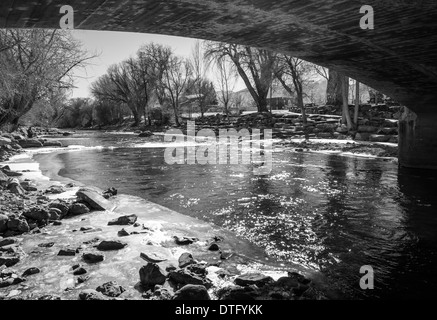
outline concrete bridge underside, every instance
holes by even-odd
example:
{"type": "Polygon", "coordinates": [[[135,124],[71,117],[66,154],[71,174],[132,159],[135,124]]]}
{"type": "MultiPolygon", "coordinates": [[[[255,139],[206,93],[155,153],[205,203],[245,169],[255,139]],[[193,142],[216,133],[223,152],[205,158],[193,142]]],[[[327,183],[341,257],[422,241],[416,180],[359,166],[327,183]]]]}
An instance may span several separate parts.
{"type": "Polygon", "coordinates": [[[400,123],[400,163],[405,167],[437,168],[437,2],[433,0],[218,0],[98,0],[94,1],[72,0],[2,0],[0,4],[0,28],[59,28],[59,21],[62,16],[59,12],[61,5],[71,5],[74,9],[75,28],[80,29],[155,33],[237,43],[280,51],[337,70],[396,99],[415,113],[407,115],[400,123]],[[361,5],[372,5],[375,13],[375,26],[373,30],[362,30],[358,24],[363,15],[360,11],[361,5]]]}

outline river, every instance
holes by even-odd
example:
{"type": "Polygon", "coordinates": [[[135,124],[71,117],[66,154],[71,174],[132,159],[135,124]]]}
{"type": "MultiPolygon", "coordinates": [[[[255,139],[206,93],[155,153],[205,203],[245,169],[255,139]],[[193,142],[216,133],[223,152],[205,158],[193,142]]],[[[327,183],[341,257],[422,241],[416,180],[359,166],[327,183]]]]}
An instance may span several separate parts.
{"type": "Polygon", "coordinates": [[[62,141],[70,145],[68,149],[52,153],[35,155],[44,173],[53,177],[57,175],[102,188],[115,187],[119,192],[139,196],[184,214],[198,218],[228,229],[264,248],[272,259],[286,263],[295,263],[324,275],[330,287],[346,299],[419,299],[437,297],[437,199],[434,186],[437,182],[437,175],[400,170],[396,163],[384,160],[316,153],[296,152],[283,146],[275,146],[273,154],[273,170],[269,176],[255,176],[251,165],[167,165],[164,160],[164,144],[158,141],[147,142],[133,134],[109,134],[79,131],[73,138],[66,138],[62,141]],[[374,290],[360,289],[360,268],[366,264],[374,268],[374,290]]]}

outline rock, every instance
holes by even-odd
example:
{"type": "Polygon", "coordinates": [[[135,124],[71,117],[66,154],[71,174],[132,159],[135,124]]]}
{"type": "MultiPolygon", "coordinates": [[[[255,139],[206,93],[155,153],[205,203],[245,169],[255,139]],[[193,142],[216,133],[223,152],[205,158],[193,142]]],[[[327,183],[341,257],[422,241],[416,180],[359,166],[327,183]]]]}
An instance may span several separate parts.
{"type": "Polygon", "coordinates": [[[115,225],[132,225],[136,223],[138,217],[134,214],[132,215],[122,216],[112,220],[108,222],[108,226],[115,225]]]}
{"type": "Polygon", "coordinates": [[[237,277],[234,281],[235,284],[241,286],[246,286],[255,285],[259,287],[261,287],[268,283],[274,281],[271,277],[263,275],[264,274],[254,273],[251,273],[243,275],[237,277]]]}
{"type": "Polygon", "coordinates": [[[118,194],[118,193],[117,189],[113,188],[111,188],[107,189],[103,194],[103,197],[106,199],[108,199],[118,194]]]}
{"type": "Polygon", "coordinates": [[[33,275],[40,273],[40,269],[33,267],[31,268],[30,268],[23,272],[22,276],[25,277],[33,275]]]}
{"type": "Polygon", "coordinates": [[[63,186],[57,185],[52,185],[54,186],[50,186],[45,192],[51,194],[60,194],[66,192],[65,188],[63,186]]]}
{"type": "Polygon", "coordinates": [[[112,207],[111,203],[107,200],[98,192],[97,191],[90,188],[81,188],[76,194],[79,200],[80,201],[86,203],[90,207],[95,210],[101,211],[110,210],[112,207]]]}
{"type": "Polygon", "coordinates": [[[82,257],[85,262],[90,263],[97,263],[99,262],[104,261],[105,256],[103,254],[95,253],[84,253],[82,257]]]}
{"type": "Polygon", "coordinates": [[[19,218],[18,218],[15,216],[10,216],[9,219],[7,226],[9,230],[21,232],[22,233],[29,232],[30,230],[29,226],[26,220],[19,218]]]}
{"type": "Polygon", "coordinates": [[[61,249],[58,254],[58,256],[75,256],[76,254],[76,250],[72,249],[61,249]]]}
{"type": "Polygon", "coordinates": [[[150,263],[158,263],[162,262],[167,261],[167,258],[161,255],[157,252],[149,252],[147,253],[140,253],[140,257],[146,261],[150,263]]]}
{"type": "Polygon", "coordinates": [[[10,145],[12,142],[12,140],[8,138],[4,137],[1,137],[0,135],[0,148],[1,146],[10,145]]]}
{"type": "Polygon", "coordinates": [[[9,228],[7,227],[9,219],[6,215],[0,214],[0,233],[6,232],[5,231],[9,228]]]}
{"type": "Polygon", "coordinates": [[[8,253],[0,255],[0,266],[4,266],[3,265],[9,268],[10,267],[14,266],[16,264],[20,261],[20,255],[13,253],[11,254],[8,253]]]}
{"type": "Polygon", "coordinates": [[[25,190],[22,188],[20,182],[19,183],[18,179],[13,179],[11,180],[10,180],[7,187],[10,192],[14,194],[20,195],[24,195],[25,194],[25,190]]]}
{"type": "Polygon", "coordinates": [[[337,128],[336,132],[341,134],[345,134],[348,133],[348,129],[346,125],[343,124],[337,128]]]}
{"type": "Polygon", "coordinates": [[[149,131],[144,131],[146,132],[142,132],[141,135],[140,133],[138,137],[148,137],[153,136],[153,133],[149,131]]]}
{"type": "Polygon", "coordinates": [[[390,140],[391,136],[387,135],[370,135],[369,141],[370,140],[372,142],[388,142],[390,140]]]}
{"type": "Polygon", "coordinates": [[[117,240],[110,240],[108,241],[102,241],[97,247],[98,250],[103,251],[119,250],[122,249],[127,246],[127,243],[122,242],[117,240]]]}
{"type": "Polygon", "coordinates": [[[101,293],[91,289],[87,289],[80,292],[79,296],[80,300],[106,300],[105,296],[101,293]]]}
{"type": "Polygon", "coordinates": [[[79,284],[83,283],[89,280],[90,278],[90,277],[86,275],[83,275],[79,277],[78,278],[77,280],[79,284]]]}
{"type": "Polygon", "coordinates": [[[14,238],[6,238],[4,239],[0,239],[0,248],[6,246],[12,245],[13,244],[18,243],[18,239],[14,238]]]}
{"type": "Polygon", "coordinates": [[[197,241],[198,241],[198,239],[193,237],[184,237],[186,236],[181,237],[177,236],[174,236],[175,243],[179,245],[188,245],[193,243],[197,241]]]}
{"type": "Polygon", "coordinates": [[[41,207],[32,207],[23,213],[23,216],[29,219],[35,220],[36,221],[40,221],[49,220],[50,216],[49,212],[45,209],[41,207]]]}
{"type": "Polygon", "coordinates": [[[52,209],[57,209],[61,211],[61,217],[63,217],[67,215],[69,210],[69,206],[68,208],[67,204],[60,202],[53,202],[49,204],[49,208],[52,209]]]}
{"type": "Polygon", "coordinates": [[[48,243],[42,243],[37,246],[39,247],[46,248],[50,248],[54,246],[54,243],[52,242],[48,243]]]}
{"type": "Polygon", "coordinates": [[[73,203],[70,207],[68,213],[73,216],[75,216],[85,214],[90,212],[90,210],[85,204],[81,203],[73,203]]]}
{"type": "Polygon", "coordinates": [[[22,148],[42,148],[43,146],[43,145],[39,140],[35,139],[22,139],[24,140],[19,140],[18,143],[22,148]]]}
{"type": "Polygon", "coordinates": [[[212,286],[211,282],[207,279],[203,279],[199,276],[190,272],[191,271],[189,271],[185,269],[183,270],[173,271],[169,273],[169,276],[174,282],[185,285],[188,284],[199,285],[203,285],[207,287],[208,288],[212,286]]]}
{"type": "Polygon", "coordinates": [[[50,141],[46,140],[43,142],[43,146],[46,147],[63,147],[63,144],[59,141],[50,141]]]}
{"type": "Polygon", "coordinates": [[[207,290],[205,286],[201,285],[186,285],[176,292],[173,298],[173,300],[210,300],[210,297],[207,290]]]}
{"type": "Polygon", "coordinates": [[[288,272],[288,277],[296,280],[300,283],[303,284],[307,284],[311,283],[311,280],[306,278],[302,275],[296,272],[288,272]]]}
{"type": "Polygon", "coordinates": [[[12,171],[8,170],[3,170],[3,172],[6,176],[11,177],[19,177],[23,175],[22,173],[12,171]]]}
{"type": "Polygon", "coordinates": [[[80,268],[76,268],[73,273],[73,275],[78,276],[83,275],[87,273],[87,270],[82,267],[78,267],[80,268]]]}
{"type": "Polygon", "coordinates": [[[49,301],[56,300],[61,300],[61,297],[54,295],[44,295],[42,296],[37,298],[37,300],[45,300],[49,301]]]}
{"type": "Polygon", "coordinates": [[[213,243],[209,246],[208,250],[211,251],[218,251],[220,250],[219,246],[215,243],[213,243]]]}
{"type": "Polygon", "coordinates": [[[192,273],[199,275],[203,277],[207,275],[208,272],[207,271],[205,265],[197,264],[192,264],[186,267],[186,269],[192,273]]]}
{"type": "Polygon", "coordinates": [[[280,287],[285,288],[288,290],[299,286],[299,283],[297,279],[292,277],[281,277],[276,281],[275,285],[280,287]]]}
{"type": "Polygon", "coordinates": [[[10,286],[19,284],[27,280],[24,279],[19,277],[18,278],[15,274],[13,277],[10,277],[5,280],[0,280],[0,288],[4,288],[10,286]]]}
{"type": "Polygon", "coordinates": [[[189,253],[182,253],[178,260],[179,264],[179,266],[181,269],[186,267],[192,264],[196,264],[197,263],[194,259],[192,255],[189,253]]]}
{"type": "Polygon", "coordinates": [[[396,136],[392,136],[388,142],[397,144],[399,141],[397,134],[396,136]]]}
{"type": "Polygon", "coordinates": [[[255,293],[254,290],[249,287],[244,288],[239,286],[230,286],[219,289],[217,292],[217,297],[221,300],[255,300],[256,291],[255,293]]]}
{"type": "Polygon", "coordinates": [[[49,211],[49,220],[56,221],[56,220],[60,220],[62,218],[62,214],[61,210],[54,208],[50,208],[49,211]]]}
{"type": "Polygon", "coordinates": [[[29,181],[23,181],[20,183],[22,187],[25,191],[31,192],[34,192],[38,190],[35,184],[29,181]]]}
{"type": "Polygon", "coordinates": [[[355,140],[358,141],[369,141],[370,135],[369,133],[357,133],[355,136],[355,140]]]}
{"type": "Polygon", "coordinates": [[[121,237],[125,237],[130,235],[131,234],[124,229],[123,229],[119,231],[118,232],[118,236],[121,237]]]}
{"type": "Polygon", "coordinates": [[[0,172],[0,186],[6,186],[8,184],[9,178],[8,176],[1,171],[0,172]]]}
{"type": "Polygon", "coordinates": [[[373,126],[359,125],[358,128],[358,132],[361,133],[375,133],[377,130],[377,128],[373,126]]]}
{"type": "Polygon", "coordinates": [[[167,272],[162,269],[161,267],[154,263],[148,263],[147,265],[142,267],[139,271],[140,279],[140,281],[142,285],[147,287],[148,286],[160,285],[164,284],[165,280],[166,280],[167,272]]]}
{"type": "Polygon", "coordinates": [[[109,297],[117,297],[121,295],[122,293],[126,291],[123,287],[118,285],[116,281],[110,281],[112,282],[108,282],[98,287],[97,287],[96,291],[101,293],[109,297]]]}

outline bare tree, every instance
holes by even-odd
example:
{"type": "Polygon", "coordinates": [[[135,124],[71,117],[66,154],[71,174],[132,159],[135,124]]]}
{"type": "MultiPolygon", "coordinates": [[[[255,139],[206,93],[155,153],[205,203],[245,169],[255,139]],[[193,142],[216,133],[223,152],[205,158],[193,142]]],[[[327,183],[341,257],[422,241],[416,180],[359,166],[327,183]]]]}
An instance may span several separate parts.
{"type": "Polygon", "coordinates": [[[223,104],[224,110],[229,122],[229,109],[231,100],[236,83],[237,76],[235,72],[228,61],[224,58],[223,58],[216,61],[216,64],[218,72],[218,82],[220,90],[220,99],[223,104]]]}
{"type": "Polygon", "coordinates": [[[356,129],[358,126],[359,107],[360,105],[360,84],[356,79],[355,81],[355,104],[354,115],[354,119],[353,121],[356,129]]]}
{"type": "Polygon", "coordinates": [[[156,98],[157,98],[159,103],[163,108],[166,104],[168,99],[164,83],[164,75],[168,67],[170,60],[173,55],[171,48],[167,46],[160,45],[160,44],[151,43],[141,47],[137,55],[142,59],[146,59],[150,64],[151,69],[149,69],[152,73],[151,72],[155,86],[154,86],[156,98]]]}
{"type": "Polygon", "coordinates": [[[193,81],[191,86],[194,90],[194,94],[196,95],[196,100],[201,114],[202,119],[206,111],[207,105],[207,101],[206,97],[204,93],[206,86],[206,75],[209,65],[205,62],[204,57],[201,46],[200,40],[196,41],[192,51],[192,53],[190,61],[192,72],[193,81]]]}
{"type": "Polygon", "coordinates": [[[10,123],[16,126],[20,118],[32,109],[35,103],[51,95],[55,91],[72,89],[74,82],[73,70],[78,67],[85,67],[86,61],[96,56],[87,54],[81,47],[80,43],[72,37],[68,31],[62,30],[55,30],[33,29],[29,30],[19,29],[0,30],[0,71],[0,126],[10,123]]]}
{"type": "Polygon", "coordinates": [[[170,59],[167,67],[163,75],[163,86],[169,96],[174,113],[176,126],[180,126],[179,117],[179,109],[180,99],[182,95],[186,88],[187,83],[192,74],[191,64],[188,61],[175,56],[170,58],[170,59]]]}
{"type": "Polygon", "coordinates": [[[207,42],[205,56],[208,57],[214,57],[218,59],[224,56],[228,56],[235,66],[238,73],[243,80],[256,105],[259,112],[268,112],[267,103],[267,96],[275,76],[275,70],[277,66],[277,54],[268,50],[251,48],[251,47],[232,44],[212,42],[207,42]]]}
{"type": "Polygon", "coordinates": [[[292,96],[296,94],[298,106],[301,110],[304,128],[306,138],[308,139],[307,130],[306,132],[307,121],[306,112],[304,104],[304,94],[305,96],[304,88],[311,81],[311,77],[314,72],[314,65],[306,61],[285,55],[279,55],[279,68],[277,69],[276,76],[279,81],[287,92],[292,96]]]}

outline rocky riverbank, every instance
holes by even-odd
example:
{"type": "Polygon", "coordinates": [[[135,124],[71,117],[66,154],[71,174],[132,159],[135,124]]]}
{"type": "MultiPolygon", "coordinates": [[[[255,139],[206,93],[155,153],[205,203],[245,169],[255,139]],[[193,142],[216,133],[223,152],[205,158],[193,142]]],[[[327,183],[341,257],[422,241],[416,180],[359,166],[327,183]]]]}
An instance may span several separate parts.
{"type": "Polygon", "coordinates": [[[190,218],[142,199],[118,194],[114,188],[106,191],[77,186],[73,183],[61,184],[41,178],[35,178],[35,169],[25,170],[28,165],[22,161],[17,164],[13,162],[1,167],[0,212],[0,299],[27,300],[81,299],[87,300],[126,299],[168,300],[173,299],[210,299],[233,300],[248,299],[262,300],[325,299],[326,295],[312,275],[296,268],[284,268],[271,262],[262,250],[226,231],[196,219],[190,218]],[[15,165],[21,170],[14,170],[15,165]]]}

